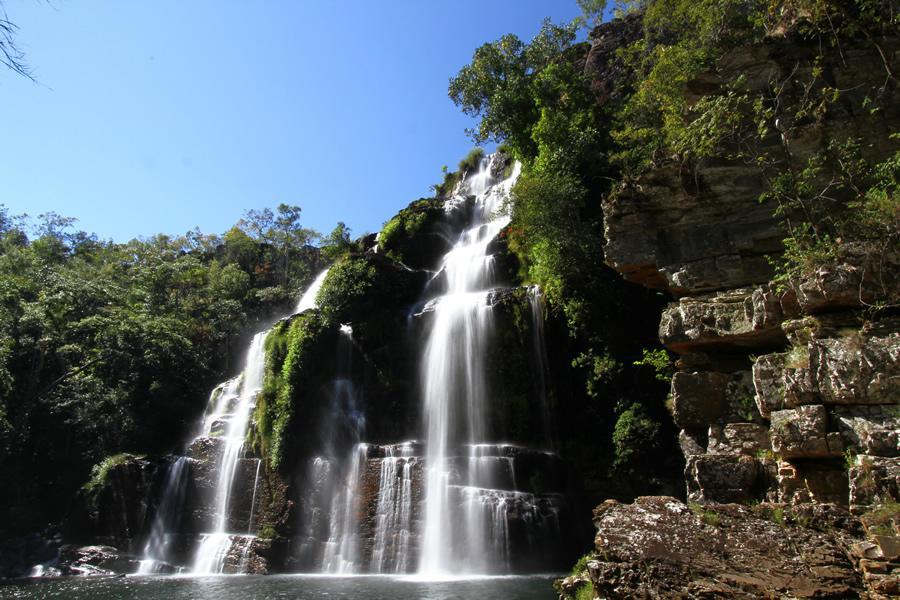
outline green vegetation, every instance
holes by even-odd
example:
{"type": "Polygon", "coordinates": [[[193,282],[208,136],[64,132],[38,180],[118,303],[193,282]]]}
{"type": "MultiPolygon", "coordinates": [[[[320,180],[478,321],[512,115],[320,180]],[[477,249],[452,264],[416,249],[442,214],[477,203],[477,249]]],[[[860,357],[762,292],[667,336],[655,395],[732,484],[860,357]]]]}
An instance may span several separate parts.
{"type": "MultiPolygon", "coordinates": [[[[379,249],[389,256],[411,267],[418,268],[430,268],[435,265],[429,264],[432,259],[436,259],[435,242],[440,241],[435,231],[443,219],[445,214],[443,203],[439,198],[422,198],[411,203],[392,218],[384,225],[378,239],[379,249]]],[[[437,244],[438,251],[443,247],[437,244]]]]}
{"type": "Polygon", "coordinates": [[[376,284],[376,277],[378,273],[374,265],[363,257],[355,256],[347,256],[332,267],[324,281],[316,302],[321,308],[323,317],[327,322],[336,323],[349,322],[353,308],[366,301],[376,284]]]}
{"type": "Polygon", "coordinates": [[[460,171],[464,173],[468,171],[473,171],[477,170],[485,154],[483,149],[479,147],[475,147],[469,152],[466,157],[461,160],[458,166],[460,171]]]}
{"type": "Polygon", "coordinates": [[[654,376],[657,380],[667,384],[669,383],[675,371],[673,362],[668,352],[664,349],[657,349],[653,350],[643,349],[643,354],[642,359],[634,362],[635,366],[646,366],[654,370],[654,376]]]}
{"type": "Polygon", "coordinates": [[[270,468],[277,470],[283,467],[287,456],[292,456],[290,450],[296,413],[307,400],[305,393],[307,388],[302,384],[310,379],[313,372],[313,363],[321,349],[317,348],[327,326],[317,311],[308,311],[274,327],[266,340],[266,368],[263,389],[259,395],[254,415],[255,430],[250,433],[252,443],[258,452],[267,458],[270,468]]]}
{"type": "MultiPolygon", "coordinates": [[[[479,120],[470,133],[475,142],[498,141],[524,166],[513,192],[512,222],[503,235],[519,260],[521,279],[542,285],[552,314],[564,316],[572,337],[569,350],[583,390],[581,414],[606,434],[617,455],[609,462],[614,471],[633,472],[638,456],[625,446],[655,434],[665,438],[669,425],[662,386],[646,382],[638,373],[650,366],[662,380],[668,368],[662,355],[643,351],[656,346],[655,332],[643,331],[629,316],[639,309],[646,316],[661,305],[663,298],[639,296],[603,265],[603,218],[600,204],[652,167],[673,162],[680,166],[687,191],[701,194],[700,169],[714,161],[732,160],[757,165],[770,186],[762,198],[785,220],[785,256],[773,259],[783,287],[820,265],[862,252],[865,272],[876,272],[886,253],[897,245],[900,221],[896,190],[900,172],[900,153],[873,161],[871,148],[851,139],[824,140],[823,151],[802,159],[807,164],[793,164],[773,137],[788,138],[810,124],[822,125],[829,111],[874,114],[884,110],[885,88],[897,82],[886,58],[883,77],[848,90],[835,89],[833,68],[840,66],[845,44],[864,42],[885,57],[877,37],[896,30],[900,16],[889,1],[863,0],[841,3],[830,0],[797,0],[786,4],[759,0],[656,0],[619,3],[620,13],[633,13],[640,24],[638,34],[616,52],[605,91],[597,92],[583,66],[588,47],[579,41],[586,19],[580,18],[568,24],[545,23],[530,43],[510,34],[481,46],[451,81],[448,95],[467,114],[479,120]],[[786,39],[809,55],[809,62],[786,79],[759,83],[743,73],[711,86],[699,80],[710,91],[688,96],[688,83],[716,66],[720,58],[734,48],[768,39],[786,39]]],[[[874,279],[873,302],[875,310],[900,302],[888,281],[874,279]]],[[[588,21],[602,12],[604,1],[581,2],[588,21]]],[[[659,457],[669,452],[660,439],[659,457]]],[[[649,461],[650,470],[663,462],[649,461]]]]}
{"type": "Polygon", "coordinates": [[[95,499],[97,494],[104,488],[107,482],[110,471],[117,466],[143,458],[143,456],[129,453],[121,453],[108,457],[92,467],[90,479],[84,485],[82,489],[91,501],[95,499]]]}
{"type": "Polygon", "coordinates": [[[711,526],[716,527],[720,524],[720,517],[718,513],[713,510],[695,502],[690,502],[688,505],[690,510],[696,515],[699,516],[704,523],[711,526]]]}
{"type": "MultiPolygon", "coordinates": [[[[0,477],[17,483],[0,500],[0,516],[15,527],[30,527],[38,518],[43,524],[70,510],[71,498],[105,457],[171,451],[202,411],[210,387],[236,366],[234,352],[241,336],[254,326],[249,317],[283,310],[321,265],[318,249],[311,245],[315,234],[301,226],[299,208],[283,205],[274,210],[252,211],[221,237],[192,231],[177,237],[161,235],[118,245],[74,229],[75,220],[50,213],[33,220],[9,215],[5,208],[0,208],[0,477]]],[[[111,463],[108,458],[91,482],[100,482],[111,463]]]]}

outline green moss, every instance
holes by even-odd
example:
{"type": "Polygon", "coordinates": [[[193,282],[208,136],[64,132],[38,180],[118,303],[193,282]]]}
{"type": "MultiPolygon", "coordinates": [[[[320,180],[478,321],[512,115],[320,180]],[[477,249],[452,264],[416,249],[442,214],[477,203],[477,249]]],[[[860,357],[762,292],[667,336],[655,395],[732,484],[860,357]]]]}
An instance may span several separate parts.
{"type": "Polygon", "coordinates": [[[269,525],[263,525],[260,529],[257,536],[261,539],[266,539],[270,540],[272,539],[276,539],[278,536],[277,532],[273,526],[269,525]]]}
{"type": "Polygon", "coordinates": [[[321,308],[323,317],[327,322],[338,323],[349,322],[353,307],[369,298],[376,283],[377,271],[374,265],[362,256],[347,256],[332,266],[317,297],[317,303],[321,308]]]}
{"type": "Polygon", "coordinates": [[[445,171],[442,183],[432,186],[432,188],[437,196],[443,198],[448,197],[452,192],[455,187],[462,178],[463,174],[461,171],[445,171]]]}
{"type": "Polygon", "coordinates": [[[436,229],[445,216],[443,201],[436,198],[422,198],[411,203],[386,223],[379,236],[378,241],[380,250],[395,259],[414,268],[431,267],[431,259],[437,258],[434,252],[429,252],[429,246],[436,246],[438,251],[444,250],[439,237],[435,237],[436,229]]]}
{"type": "Polygon", "coordinates": [[[88,482],[83,485],[83,490],[91,501],[94,502],[102,489],[106,486],[110,471],[117,466],[136,460],[144,458],[145,456],[128,453],[120,453],[108,457],[99,463],[93,466],[91,470],[91,476],[88,482]]]}
{"type": "Polygon", "coordinates": [[[720,517],[714,510],[706,508],[702,505],[692,501],[688,506],[693,513],[700,517],[705,524],[715,527],[719,525],[720,521],[720,517]]]}
{"type": "Polygon", "coordinates": [[[570,574],[574,576],[581,575],[587,571],[587,563],[592,560],[596,559],[596,554],[592,551],[582,556],[576,563],[573,567],[570,574]]]}
{"type": "Polygon", "coordinates": [[[304,381],[312,378],[312,361],[316,355],[316,347],[326,326],[321,316],[314,311],[308,311],[286,322],[279,323],[266,338],[266,370],[263,388],[258,397],[254,417],[256,425],[251,435],[251,443],[256,450],[267,459],[271,469],[277,470],[286,465],[286,458],[290,456],[289,447],[291,443],[290,434],[297,408],[305,399],[304,381]]]}

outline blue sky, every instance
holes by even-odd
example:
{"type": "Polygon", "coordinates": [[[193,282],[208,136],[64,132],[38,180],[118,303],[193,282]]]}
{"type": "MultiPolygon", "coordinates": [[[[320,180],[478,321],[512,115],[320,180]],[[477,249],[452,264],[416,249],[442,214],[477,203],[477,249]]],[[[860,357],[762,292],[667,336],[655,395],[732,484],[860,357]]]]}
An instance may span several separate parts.
{"type": "Polygon", "coordinates": [[[303,225],[327,232],[341,219],[357,234],[378,230],[383,222],[438,181],[442,164],[454,165],[472,147],[463,130],[472,124],[447,98],[447,79],[470,60],[476,46],[510,32],[530,40],[544,17],[567,21],[579,13],[575,0],[326,1],[134,0],[3,0],[10,19],[20,26],[18,41],[40,82],[36,85],[4,69],[0,74],[0,102],[4,121],[0,154],[0,201],[14,214],[52,211],[79,219],[78,228],[118,241],[159,233],[180,234],[196,226],[206,233],[223,233],[248,209],[287,203],[303,207],[303,225]]]}

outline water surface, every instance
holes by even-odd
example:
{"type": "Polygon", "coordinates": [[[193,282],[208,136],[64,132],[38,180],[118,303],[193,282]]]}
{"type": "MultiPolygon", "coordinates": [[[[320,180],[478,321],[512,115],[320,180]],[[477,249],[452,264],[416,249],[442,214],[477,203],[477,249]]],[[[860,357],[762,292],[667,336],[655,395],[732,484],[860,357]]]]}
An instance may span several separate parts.
{"type": "Polygon", "coordinates": [[[353,599],[376,600],[550,600],[556,597],[550,576],[518,577],[496,577],[442,581],[430,581],[380,576],[340,577],[316,576],[220,576],[198,577],[131,576],[127,577],[110,577],[68,578],[52,580],[36,580],[0,587],[0,598],[18,598],[108,600],[130,599],[147,600],[185,600],[189,599],[242,600],[294,599],[305,600],[349,600],[353,599]]]}

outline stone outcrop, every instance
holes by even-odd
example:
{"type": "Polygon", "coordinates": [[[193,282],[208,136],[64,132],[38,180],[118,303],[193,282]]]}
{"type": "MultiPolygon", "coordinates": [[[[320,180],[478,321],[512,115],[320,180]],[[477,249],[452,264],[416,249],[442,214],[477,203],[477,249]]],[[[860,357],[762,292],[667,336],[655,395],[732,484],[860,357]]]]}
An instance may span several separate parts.
{"type": "MultiPolygon", "coordinates": [[[[727,159],[723,156],[693,164],[665,162],[626,182],[603,199],[606,262],[626,279],[667,293],[674,298],[660,318],[659,339],[677,358],[669,402],[685,461],[686,499],[701,504],[779,502],[783,512],[799,506],[836,506],[857,516],[896,505],[900,492],[900,318],[888,311],[870,312],[872,305],[900,306],[900,251],[840,242],[834,259],[789,282],[773,283],[772,259],[780,256],[786,232],[773,207],[759,201],[768,186],[766,174],[753,162],[727,159]]],[[[895,529],[880,546],[871,532],[868,542],[878,549],[856,552],[852,565],[842,557],[852,554],[842,538],[800,529],[787,531],[740,508],[715,508],[719,525],[714,528],[674,499],[644,498],[630,506],[610,505],[598,510],[597,560],[588,569],[599,597],[854,597],[865,588],[875,598],[885,597],[895,565],[879,561],[893,552],[895,529]],[[812,569],[802,574],[792,573],[791,561],[806,562],[812,569]],[[757,560],[772,571],[752,572],[757,560]]],[[[848,91],[814,123],[779,116],[776,133],[762,140],[760,149],[799,169],[832,140],[865,139],[864,157],[874,162],[894,154],[899,144],[889,134],[900,129],[900,89],[884,89],[890,106],[882,111],[858,111],[865,83],[884,77],[881,59],[871,45],[848,42],[840,57],[821,63],[828,80],[848,91]]],[[[797,102],[803,93],[801,82],[811,75],[817,50],[789,36],[731,50],[712,69],[685,85],[688,104],[721,92],[739,73],[745,90],[759,93],[778,81],[783,107],[797,102]]],[[[597,77],[615,77],[616,70],[600,39],[594,41],[594,62],[605,56],[606,68],[587,62],[597,77]]],[[[890,37],[881,48],[897,57],[900,41],[890,37]]]]}
{"type": "Polygon", "coordinates": [[[595,510],[595,524],[598,530],[595,542],[596,559],[588,562],[588,572],[596,594],[609,600],[632,598],[857,598],[862,586],[848,557],[842,532],[829,532],[827,528],[798,527],[764,518],[746,506],[727,504],[693,509],[672,497],[640,497],[630,506],[609,500],[595,510]]]}

